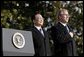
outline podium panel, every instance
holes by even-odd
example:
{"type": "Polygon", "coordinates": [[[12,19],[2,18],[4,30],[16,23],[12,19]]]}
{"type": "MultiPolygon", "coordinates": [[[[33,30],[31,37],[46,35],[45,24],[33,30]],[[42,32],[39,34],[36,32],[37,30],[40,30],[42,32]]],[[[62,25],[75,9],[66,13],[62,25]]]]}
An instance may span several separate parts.
{"type": "Polygon", "coordinates": [[[33,56],[35,54],[34,49],[33,40],[32,36],[32,32],[30,31],[25,31],[21,30],[11,29],[2,28],[2,48],[3,56],[33,56]]]}

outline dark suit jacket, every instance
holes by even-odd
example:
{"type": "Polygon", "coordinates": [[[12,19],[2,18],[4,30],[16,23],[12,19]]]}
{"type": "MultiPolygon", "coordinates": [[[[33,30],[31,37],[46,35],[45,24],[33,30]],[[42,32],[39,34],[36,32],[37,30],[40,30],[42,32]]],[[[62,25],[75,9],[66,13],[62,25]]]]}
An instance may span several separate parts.
{"type": "Polygon", "coordinates": [[[43,37],[43,36],[37,28],[33,27],[31,29],[33,37],[34,46],[35,52],[35,56],[50,56],[51,54],[49,43],[49,41],[48,37],[47,32],[43,30],[45,37],[43,37]]]}
{"type": "MultiPolygon", "coordinates": [[[[74,39],[72,38],[71,37],[64,26],[59,22],[55,25],[57,26],[53,26],[51,29],[51,35],[54,42],[55,50],[54,54],[55,52],[55,56],[76,56],[76,50],[75,45],[76,47],[74,39]]],[[[71,30],[69,26],[70,32],[71,30]]]]}

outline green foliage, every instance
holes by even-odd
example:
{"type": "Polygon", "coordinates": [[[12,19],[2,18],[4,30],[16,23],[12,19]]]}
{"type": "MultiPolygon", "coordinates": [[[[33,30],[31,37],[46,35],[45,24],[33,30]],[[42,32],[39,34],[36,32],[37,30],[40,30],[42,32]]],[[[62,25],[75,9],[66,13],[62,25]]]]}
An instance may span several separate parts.
{"type": "Polygon", "coordinates": [[[8,28],[19,29],[23,30],[29,26],[33,25],[32,24],[31,16],[33,15],[34,11],[39,10],[45,19],[45,23],[44,26],[52,26],[52,24],[54,24],[57,20],[57,13],[60,8],[67,8],[69,11],[71,17],[70,18],[70,22],[69,22],[72,26],[72,27],[74,30],[75,35],[74,38],[77,44],[77,47],[78,55],[82,56],[83,54],[83,5],[83,1],[70,1],[70,3],[67,2],[69,1],[63,1],[65,2],[61,1],[32,1],[34,2],[30,1],[31,2],[27,1],[4,1],[0,4],[2,5],[1,8],[1,27],[4,28],[8,28]],[[50,16],[51,20],[50,22],[47,21],[50,16]],[[25,6],[25,3],[30,3],[29,4],[29,6],[27,6],[28,4],[25,6]],[[78,2],[82,2],[82,3],[80,3],[78,2]]]}

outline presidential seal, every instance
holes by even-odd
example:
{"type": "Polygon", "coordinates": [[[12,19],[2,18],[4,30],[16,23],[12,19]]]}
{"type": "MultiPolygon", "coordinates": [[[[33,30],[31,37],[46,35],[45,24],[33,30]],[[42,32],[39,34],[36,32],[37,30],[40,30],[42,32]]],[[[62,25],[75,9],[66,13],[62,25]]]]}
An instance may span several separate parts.
{"type": "Polygon", "coordinates": [[[14,46],[18,48],[23,48],[25,44],[25,40],[24,36],[20,33],[16,32],[13,36],[13,40],[12,38],[14,46]]]}

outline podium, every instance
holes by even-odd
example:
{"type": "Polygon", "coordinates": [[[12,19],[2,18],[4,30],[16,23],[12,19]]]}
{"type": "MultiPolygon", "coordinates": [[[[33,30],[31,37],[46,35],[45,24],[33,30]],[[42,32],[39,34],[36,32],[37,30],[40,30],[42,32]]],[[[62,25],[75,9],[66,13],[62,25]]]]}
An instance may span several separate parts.
{"type": "Polygon", "coordinates": [[[21,30],[11,29],[2,28],[2,48],[3,56],[33,56],[35,54],[34,49],[33,40],[32,36],[32,32],[30,31],[25,31],[21,30]]]}

